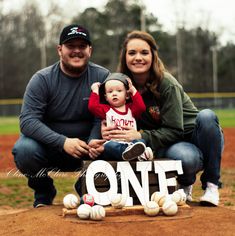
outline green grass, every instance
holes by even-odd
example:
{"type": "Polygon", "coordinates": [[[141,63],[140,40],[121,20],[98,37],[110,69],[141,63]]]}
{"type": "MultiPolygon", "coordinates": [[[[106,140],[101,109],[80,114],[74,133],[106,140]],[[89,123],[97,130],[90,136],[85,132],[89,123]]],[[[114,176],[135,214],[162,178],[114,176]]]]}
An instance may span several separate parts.
{"type": "Polygon", "coordinates": [[[19,118],[17,117],[0,117],[0,134],[18,134],[19,132],[19,118]]]}
{"type": "MultiPolygon", "coordinates": [[[[18,134],[19,132],[19,121],[18,117],[0,117],[0,134],[18,134]]],[[[219,109],[221,110],[214,110],[218,116],[222,127],[235,127],[235,109],[223,109],[225,110],[219,109]]]]}
{"type": "MultiPolygon", "coordinates": [[[[12,175],[13,171],[9,176],[7,173],[0,175],[5,175],[2,177],[0,176],[0,207],[3,206],[8,206],[16,208],[20,208],[31,207],[33,203],[34,197],[33,191],[27,186],[27,179],[21,175],[19,177],[13,176],[12,175]]],[[[77,179],[76,174],[77,173],[65,173],[66,177],[53,177],[55,186],[56,186],[57,191],[57,195],[54,202],[60,204],[62,204],[63,198],[66,194],[71,193],[72,193],[76,194],[74,188],[73,190],[73,186],[77,179]]]]}
{"type": "Polygon", "coordinates": [[[33,192],[27,187],[25,178],[2,178],[4,179],[0,179],[1,184],[0,191],[0,206],[10,206],[15,208],[19,207],[20,208],[28,207],[33,197],[33,192]]]}
{"type": "Polygon", "coordinates": [[[235,109],[223,109],[225,110],[219,109],[221,110],[214,110],[218,117],[221,125],[223,128],[226,127],[235,127],[235,109]]]}

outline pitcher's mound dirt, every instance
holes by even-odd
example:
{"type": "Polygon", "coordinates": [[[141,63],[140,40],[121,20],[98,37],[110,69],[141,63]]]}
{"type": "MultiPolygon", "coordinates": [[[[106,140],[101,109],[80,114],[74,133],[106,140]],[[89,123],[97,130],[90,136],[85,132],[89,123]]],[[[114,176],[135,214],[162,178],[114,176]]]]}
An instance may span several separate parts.
{"type": "Polygon", "coordinates": [[[192,216],[184,218],[166,217],[165,219],[156,217],[149,219],[149,217],[144,215],[122,216],[112,216],[114,219],[106,217],[103,221],[89,224],[85,223],[81,220],[74,217],[73,220],[62,216],[62,206],[52,206],[36,209],[30,209],[24,212],[3,216],[5,215],[0,216],[0,235],[59,235],[80,235],[84,236],[89,235],[110,235],[108,236],[117,235],[199,235],[234,235],[235,229],[235,211],[220,207],[210,207],[192,206],[192,216]]]}

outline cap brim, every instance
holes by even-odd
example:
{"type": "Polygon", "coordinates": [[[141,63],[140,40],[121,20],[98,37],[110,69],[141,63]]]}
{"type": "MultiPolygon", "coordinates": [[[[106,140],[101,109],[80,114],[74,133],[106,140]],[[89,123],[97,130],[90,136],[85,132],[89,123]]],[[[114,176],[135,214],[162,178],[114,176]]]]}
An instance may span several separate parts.
{"type": "Polygon", "coordinates": [[[77,35],[73,37],[69,37],[71,38],[65,40],[59,43],[62,44],[63,44],[73,39],[82,39],[88,43],[90,45],[91,45],[91,41],[87,40],[88,39],[80,35],[79,36],[77,35]]]}

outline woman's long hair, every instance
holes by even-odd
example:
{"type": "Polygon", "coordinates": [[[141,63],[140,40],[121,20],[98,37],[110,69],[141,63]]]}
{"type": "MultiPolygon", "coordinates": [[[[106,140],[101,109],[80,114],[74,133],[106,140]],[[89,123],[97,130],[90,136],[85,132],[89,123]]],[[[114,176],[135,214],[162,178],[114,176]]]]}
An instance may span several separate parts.
{"type": "Polygon", "coordinates": [[[150,68],[150,76],[146,84],[146,87],[149,88],[152,93],[157,97],[161,96],[160,95],[157,88],[161,81],[162,80],[165,69],[164,65],[158,56],[157,47],[158,49],[158,47],[155,40],[151,35],[146,32],[142,31],[133,31],[129,33],[124,41],[120,54],[120,58],[118,68],[117,70],[129,76],[132,80],[134,85],[133,77],[131,72],[127,66],[126,59],[127,45],[130,40],[135,39],[140,39],[146,42],[147,42],[151,49],[152,57],[152,64],[150,68]]]}

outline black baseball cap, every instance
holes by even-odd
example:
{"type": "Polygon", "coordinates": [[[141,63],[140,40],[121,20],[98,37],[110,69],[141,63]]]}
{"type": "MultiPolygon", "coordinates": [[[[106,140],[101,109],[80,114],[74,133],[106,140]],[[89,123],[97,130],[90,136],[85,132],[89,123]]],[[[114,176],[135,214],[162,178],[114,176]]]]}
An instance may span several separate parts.
{"type": "Polygon", "coordinates": [[[77,24],[72,24],[67,26],[62,30],[62,31],[60,35],[60,39],[59,44],[61,45],[68,41],[69,40],[77,38],[79,38],[83,39],[88,42],[89,45],[91,45],[90,35],[88,30],[82,26],[77,24]]]}
{"type": "Polygon", "coordinates": [[[109,75],[100,86],[99,89],[100,101],[101,103],[105,103],[105,101],[106,101],[104,96],[105,92],[105,83],[108,81],[113,80],[117,80],[122,82],[125,86],[128,91],[129,87],[128,82],[127,80],[128,76],[122,73],[117,72],[113,73],[109,74],[109,75]]]}

